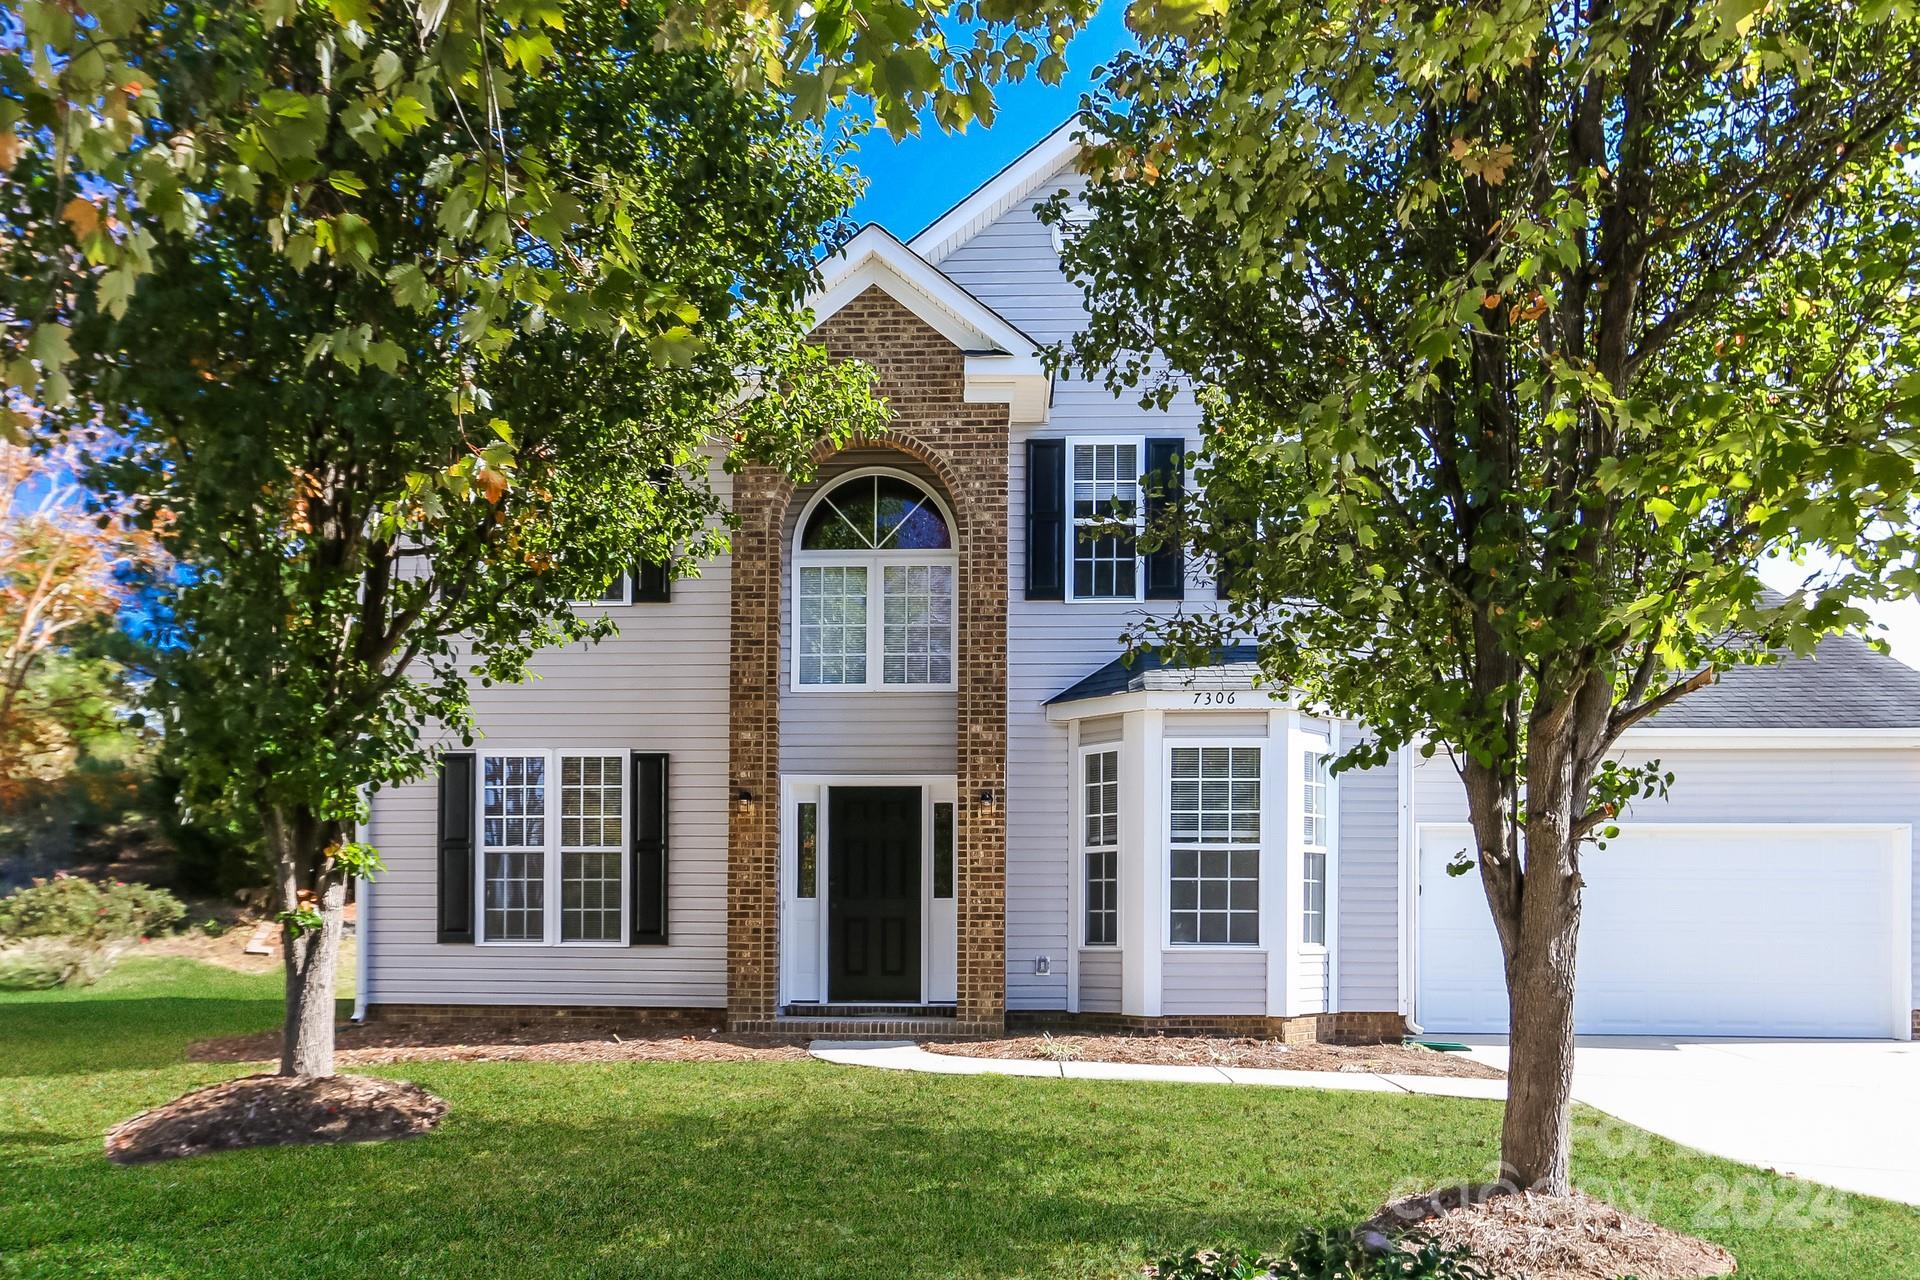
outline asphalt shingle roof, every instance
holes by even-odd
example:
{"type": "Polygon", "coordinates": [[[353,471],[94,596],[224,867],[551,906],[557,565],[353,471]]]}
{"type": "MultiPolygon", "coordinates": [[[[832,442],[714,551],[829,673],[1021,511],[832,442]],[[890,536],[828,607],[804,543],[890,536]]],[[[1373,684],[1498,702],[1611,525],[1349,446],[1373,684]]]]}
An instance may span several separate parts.
{"type": "MultiPolygon", "coordinates": [[[[1832,636],[1821,642],[1812,658],[1789,657],[1770,665],[1737,667],[1724,671],[1715,684],[1689,695],[1647,722],[1648,727],[1714,729],[1887,729],[1920,728],[1920,671],[1875,650],[1854,636],[1832,636]]],[[[1130,692],[1161,690],[1251,689],[1257,668],[1254,645],[1234,645],[1221,649],[1215,662],[1199,667],[1169,666],[1158,653],[1144,653],[1129,665],[1123,657],[1111,661],[1048,700],[1049,706],[1130,692]]]]}

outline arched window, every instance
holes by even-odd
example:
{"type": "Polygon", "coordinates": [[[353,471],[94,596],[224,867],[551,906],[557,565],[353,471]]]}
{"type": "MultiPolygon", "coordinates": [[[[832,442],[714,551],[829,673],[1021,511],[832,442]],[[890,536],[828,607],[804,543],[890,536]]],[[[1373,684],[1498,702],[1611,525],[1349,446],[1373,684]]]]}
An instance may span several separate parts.
{"type": "Polygon", "coordinates": [[[950,688],[954,686],[957,563],[951,522],[939,498],[917,481],[892,471],[866,470],[849,474],[823,489],[802,513],[795,555],[793,677],[796,688],[950,688]]]}

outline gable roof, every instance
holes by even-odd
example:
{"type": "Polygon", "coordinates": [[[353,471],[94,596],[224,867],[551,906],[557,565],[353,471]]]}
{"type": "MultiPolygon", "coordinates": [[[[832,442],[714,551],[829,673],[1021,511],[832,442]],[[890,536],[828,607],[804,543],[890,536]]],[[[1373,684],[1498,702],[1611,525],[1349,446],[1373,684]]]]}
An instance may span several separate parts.
{"type": "Polygon", "coordinates": [[[1823,638],[1810,658],[1789,656],[1769,665],[1735,667],[1722,671],[1714,684],[1683,698],[1645,722],[1650,729],[1708,729],[1755,728],[1900,729],[1920,727],[1920,671],[1877,651],[1855,635],[1836,635],[1823,638]]]}
{"type": "Polygon", "coordinates": [[[908,241],[911,248],[930,262],[937,265],[1016,204],[1026,199],[1070,164],[1082,150],[1083,117],[1077,112],[908,241]]]}
{"type": "Polygon", "coordinates": [[[1053,383],[1034,340],[883,228],[869,223],[820,265],[820,283],[805,299],[818,327],[870,288],[879,288],[965,353],[966,398],[971,401],[1008,403],[1013,423],[1032,424],[1047,421],[1053,383]]]}
{"type": "MultiPolygon", "coordinates": [[[[1854,635],[1838,635],[1822,640],[1811,658],[1786,657],[1773,664],[1730,668],[1712,685],[1690,694],[1644,723],[1648,730],[1891,730],[1920,729],[1920,671],[1878,651],[1854,635]]],[[[1046,701],[1049,706],[1125,693],[1162,690],[1253,689],[1257,668],[1257,646],[1243,644],[1224,647],[1210,664],[1194,667],[1171,665],[1157,652],[1144,652],[1130,665],[1119,656],[1046,701]]]]}

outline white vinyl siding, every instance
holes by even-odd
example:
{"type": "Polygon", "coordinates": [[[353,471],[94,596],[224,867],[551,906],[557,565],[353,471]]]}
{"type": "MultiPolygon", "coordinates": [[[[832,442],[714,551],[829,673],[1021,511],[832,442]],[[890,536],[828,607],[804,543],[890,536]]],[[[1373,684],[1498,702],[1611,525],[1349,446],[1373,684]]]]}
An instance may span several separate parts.
{"type": "MultiPolygon", "coordinates": [[[[1069,875],[1075,863],[1060,852],[1076,841],[1072,799],[1078,778],[1065,727],[1047,722],[1043,702],[1121,652],[1116,637],[1144,616],[1176,613],[1181,602],[1087,601],[1070,603],[1025,599],[1026,440],[1029,434],[1070,439],[1181,437],[1188,451],[1198,446],[1198,411],[1190,395],[1181,393],[1166,412],[1144,411],[1130,395],[1114,395],[1094,381],[1059,375],[1047,425],[1011,431],[1009,441],[1007,896],[1007,999],[1012,1009],[1057,1009],[1066,1007],[1066,965],[1060,961],[1081,930],[1070,906],[1069,875]],[[1053,959],[1050,974],[1036,974],[1034,961],[1042,955],[1053,959]]],[[[1032,214],[1033,205],[1061,187],[1078,189],[1080,178],[1067,172],[1018,203],[940,264],[944,272],[1040,343],[1059,341],[1085,325],[1080,291],[1060,273],[1051,231],[1032,214]]],[[[1210,591],[1196,556],[1190,558],[1189,610],[1210,591]]]]}
{"type": "MultiPolygon", "coordinates": [[[[558,743],[619,755],[635,749],[669,754],[669,943],[655,946],[497,946],[437,942],[436,785],[432,776],[374,792],[365,836],[388,865],[360,898],[361,925],[369,941],[366,997],[370,1004],[562,1005],[723,1009],[726,1001],[726,894],[727,872],[730,560],[699,564],[699,576],[675,581],[672,603],[615,619],[621,633],[599,641],[544,650],[531,660],[532,679],[518,686],[473,687],[478,749],[489,754],[532,754],[558,743]]],[[[716,467],[710,474],[724,500],[730,479],[716,467]]]]}
{"type": "MultiPolygon", "coordinates": [[[[1393,1011],[1399,1007],[1400,811],[1398,756],[1393,756],[1381,767],[1343,772],[1334,796],[1338,806],[1339,874],[1330,928],[1336,930],[1339,953],[1337,1009],[1359,1011],[1393,1011]]],[[[1342,726],[1342,744],[1352,743],[1353,726],[1342,726]]]]}

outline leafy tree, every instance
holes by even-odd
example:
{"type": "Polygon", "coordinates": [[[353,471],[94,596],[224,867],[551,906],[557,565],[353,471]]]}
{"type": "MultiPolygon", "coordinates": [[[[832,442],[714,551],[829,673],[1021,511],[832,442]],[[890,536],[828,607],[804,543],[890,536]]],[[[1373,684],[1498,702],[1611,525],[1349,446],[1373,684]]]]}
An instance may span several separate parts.
{"type": "Polygon", "coordinates": [[[1708,682],[1717,668],[1809,651],[1822,634],[1863,625],[1862,599],[1910,590],[1916,413],[1920,413],[1920,191],[1907,148],[1920,128],[1920,31],[1912,4],[1737,0],[1706,7],[1647,0],[1299,3],[1213,0],[1144,24],[1142,51],[1117,59],[1091,107],[1092,226],[1067,254],[1095,316],[1063,356],[1159,404],[1185,381],[1204,387],[1203,486],[1178,528],[1227,571],[1231,600],[1219,619],[1185,618],[1147,637],[1179,650],[1250,633],[1266,677],[1367,723],[1378,737],[1346,753],[1339,767],[1380,763],[1392,749],[1445,750],[1461,771],[1510,994],[1512,1065],[1501,1151],[1506,1179],[1551,1192],[1567,1190],[1575,951],[1585,863],[1628,801],[1663,791],[1664,770],[1618,760],[1621,733],[1708,682]],[[1806,588],[1784,598],[1764,592],[1756,566],[1773,554],[1806,559],[1806,588]]]}
{"type": "Polygon", "coordinates": [[[608,5],[589,0],[150,2],[89,6],[31,0],[0,34],[0,311],[14,429],[42,416],[53,433],[103,414],[116,443],[91,461],[114,492],[138,494],[184,568],[160,602],[179,633],[156,660],[169,757],[192,804],[259,812],[273,860],[288,960],[283,1073],[332,1070],[332,979],[348,878],[380,870],[377,852],[351,839],[365,789],[416,776],[432,762],[422,734],[470,730],[468,679],[517,680],[539,647],[599,636],[610,628],[570,609],[642,556],[693,563],[723,547],[726,518],[706,481],[711,457],[800,467],[817,440],[879,423],[866,374],[809,346],[798,302],[855,189],[837,151],[788,95],[803,90],[820,107],[868,91],[884,113],[980,114],[993,79],[1040,69],[1086,11],[1073,1],[969,16],[986,35],[977,53],[931,39],[934,17],[952,11],[868,0],[827,16],[797,7],[608,5]]]}
{"type": "Polygon", "coordinates": [[[97,644],[128,600],[130,575],[154,561],[156,551],[152,537],[132,525],[126,507],[101,509],[90,501],[74,479],[72,450],[36,453],[20,445],[0,443],[0,808],[9,808],[71,769],[87,740],[114,736],[131,700],[118,667],[97,644]]]}

